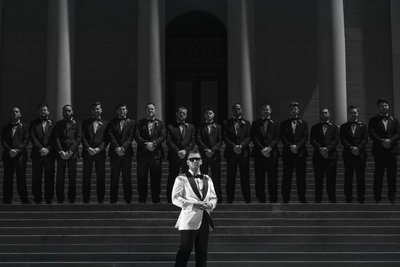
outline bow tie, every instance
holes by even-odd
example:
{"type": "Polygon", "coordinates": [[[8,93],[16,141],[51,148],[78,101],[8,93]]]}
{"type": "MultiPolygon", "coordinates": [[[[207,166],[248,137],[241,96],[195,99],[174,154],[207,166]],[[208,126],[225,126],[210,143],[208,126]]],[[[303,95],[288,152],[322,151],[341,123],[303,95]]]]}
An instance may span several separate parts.
{"type": "Polygon", "coordinates": [[[199,179],[203,180],[203,178],[204,178],[202,174],[200,174],[192,176],[196,179],[196,178],[199,179]]]}
{"type": "Polygon", "coordinates": [[[184,121],[180,122],[177,122],[177,123],[179,126],[184,125],[182,126],[187,126],[187,123],[184,121]]]}
{"type": "Polygon", "coordinates": [[[213,119],[212,121],[206,121],[206,124],[209,125],[215,124],[214,123],[213,119]]]}
{"type": "Polygon", "coordinates": [[[70,119],[64,119],[66,123],[73,123],[74,120],[72,118],[70,119]]]}
{"type": "Polygon", "coordinates": [[[378,115],[382,118],[380,119],[389,119],[390,117],[391,116],[387,114],[385,115],[380,115],[382,114],[378,115]]]}
{"type": "Polygon", "coordinates": [[[270,118],[262,118],[263,123],[264,122],[268,121],[266,122],[271,122],[272,124],[272,119],[270,118]]]}
{"type": "Polygon", "coordinates": [[[118,118],[118,120],[119,122],[124,121],[126,121],[127,118],[118,118]]]}
{"type": "Polygon", "coordinates": [[[242,118],[240,117],[236,118],[233,118],[234,122],[238,123],[242,121],[242,118]]]}
{"type": "Polygon", "coordinates": [[[326,125],[324,126],[329,126],[330,124],[330,122],[324,121],[326,122],[321,122],[321,125],[323,126],[326,125]]]}
{"type": "Polygon", "coordinates": [[[46,117],[40,117],[40,119],[42,122],[50,120],[46,117]]]}
{"type": "Polygon", "coordinates": [[[100,122],[101,122],[101,118],[94,118],[93,121],[100,122]]]}
{"type": "Polygon", "coordinates": [[[301,119],[297,118],[291,118],[289,119],[293,122],[294,121],[299,121],[301,119]]]}
{"type": "Polygon", "coordinates": [[[348,122],[352,125],[359,125],[362,123],[358,121],[350,121],[348,122]]]}
{"type": "Polygon", "coordinates": [[[155,119],[146,119],[146,122],[149,123],[154,123],[155,121],[155,119]]]}

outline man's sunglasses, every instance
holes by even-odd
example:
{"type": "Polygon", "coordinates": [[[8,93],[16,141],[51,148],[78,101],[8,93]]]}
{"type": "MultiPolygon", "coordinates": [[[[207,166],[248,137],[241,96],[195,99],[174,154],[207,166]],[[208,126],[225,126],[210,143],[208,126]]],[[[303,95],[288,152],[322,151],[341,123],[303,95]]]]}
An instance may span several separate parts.
{"type": "Polygon", "coordinates": [[[188,158],[188,159],[190,162],[199,161],[202,159],[200,158],[188,158]]]}

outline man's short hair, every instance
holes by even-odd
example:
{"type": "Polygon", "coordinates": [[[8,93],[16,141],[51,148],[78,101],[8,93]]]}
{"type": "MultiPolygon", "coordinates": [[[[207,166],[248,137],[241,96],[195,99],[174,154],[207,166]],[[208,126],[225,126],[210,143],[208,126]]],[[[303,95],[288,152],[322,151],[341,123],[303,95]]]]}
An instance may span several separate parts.
{"type": "Polygon", "coordinates": [[[378,105],[382,103],[384,103],[389,104],[387,99],[383,98],[379,98],[376,103],[376,105],[378,105]]]}
{"type": "Polygon", "coordinates": [[[149,103],[146,103],[145,107],[149,106],[150,105],[154,105],[152,106],[156,107],[155,103],[151,102],[147,102],[149,103]]]}
{"type": "Polygon", "coordinates": [[[235,103],[230,107],[233,108],[237,105],[239,105],[241,108],[241,104],[238,102],[235,103]]]}
{"type": "Polygon", "coordinates": [[[265,107],[263,106],[267,106],[271,107],[270,103],[265,101],[266,102],[262,102],[259,107],[260,108],[265,107]]]}
{"type": "Polygon", "coordinates": [[[122,107],[128,108],[126,107],[128,106],[124,103],[120,103],[116,106],[116,110],[117,110],[122,107]]]}
{"type": "Polygon", "coordinates": [[[215,110],[210,106],[208,106],[203,109],[203,113],[210,111],[213,111],[211,112],[215,113],[215,110]]]}
{"type": "Polygon", "coordinates": [[[71,107],[72,109],[72,105],[71,104],[67,104],[63,106],[62,109],[63,110],[67,107],[71,107]]]}
{"type": "Polygon", "coordinates": [[[101,109],[102,107],[102,105],[100,101],[99,101],[92,103],[91,108],[93,108],[99,105],[100,105],[101,109]]]}
{"type": "Polygon", "coordinates": [[[358,107],[353,105],[350,105],[347,110],[347,112],[349,112],[353,109],[359,110],[358,109],[358,107]]]}
{"type": "Polygon", "coordinates": [[[197,147],[194,148],[188,152],[188,158],[189,158],[191,154],[199,154],[201,158],[201,156],[200,153],[197,147]]]}
{"type": "Polygon", "coordinates": [[[42,103],[37,106],[37,110],[41,109],[41,108],[45,107],[49,108],[49,107],[47,103],[42,103]]]}
{"type": "Polygon", "coordinates": [[[293,101],[292,103],[291,101],[289,105],[290,109],[292,107],[299,107],[299,102],[298,102],[293,101]]]}
{"type": "Polygon", "coordinates": [[[180,106],[176,108],[176,113],[179,112],[180,109],[183,109],[187,111],[187,108],[184,106],[180,106]]]}

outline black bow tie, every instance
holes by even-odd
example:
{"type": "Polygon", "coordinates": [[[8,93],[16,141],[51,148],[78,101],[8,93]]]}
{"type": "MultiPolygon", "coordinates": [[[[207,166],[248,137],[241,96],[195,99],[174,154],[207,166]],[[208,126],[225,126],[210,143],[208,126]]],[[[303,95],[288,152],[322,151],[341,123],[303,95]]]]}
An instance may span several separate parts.
{"type": "Polygon", "coordinates": [[[262,118],[263,122],[271,122],[272,124],[272,119],[270,118],[262,118]]]}
{"type": "Polygon", "coordinates": [[[196,178],[199,179],[203,180],[203,178],[204,178],[202,174],[200,174],[192,176],[196,179],[196,178]]]}
{"type": "Polygon", "coordinates": [[[146,122],[149,123],[154,123],[155,121],[155,119],[146,119],[146,122]]]}
{"type": "Polygon", "coordinates": [[[118,118],[119,122],[124,121],[126,121],[127,118],[118,118]]]}
{"type": "Polygon", "coordinates": [[[234,122],[238,123],[242,121],[242,118],[240,117],[236,118],[233,118],[234,122]]]}
{"type": "Polygon", "coordinates": [[[350,121],[348,122],[352,125],[359,125],[362,123],[358,121],[350,121]]]}
{"type": "Polygon", "coordinates": [[[331,124],[329,122],[325,121],[326,122],[321,122],[321,125],[323,126],[326,125],[324,126],[328,126],[331,124]]]}
{"type": "Polygon", "coordinates": [[[382,118],[380,119],[389,119],[390,115],[386,114],[387,115],[380,115],[382,114],[378,115],[382,118]]]}
{"type": "Polygon", "coordinates": [[[293,122],[294,121],[299,121],[301,119],[297,118],[291,118],[289,119],[293,122]]]}
{"type": "Polygon", "coordinates": [[[93,121],[95,121],[100,122],[101,120],[101,118],[94,118],[93,121]]]}
{"type": "Polygon", "coordinates": [[[46,117],[40,117],[40,119],[42,122],[50,120],[46,117]]]}
{"type": "Polygon", "coordinates": [[[214,123],[213,119],[212,121],[206,121],[206,124],[209,125],[215,124],[214,123]]]}
{"type": "Polygon", "coordinates": [[[180,127],[181,125],[186,126],[187,125],[185,121],[180,121],[182,122],[177,122],[177,123],[180,127]]]}

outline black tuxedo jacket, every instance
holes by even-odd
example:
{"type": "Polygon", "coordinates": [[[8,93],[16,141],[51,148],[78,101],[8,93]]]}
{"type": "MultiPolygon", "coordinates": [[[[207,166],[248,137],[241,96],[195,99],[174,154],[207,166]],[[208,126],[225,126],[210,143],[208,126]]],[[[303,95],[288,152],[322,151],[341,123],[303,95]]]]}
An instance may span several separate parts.
{"type": "Polygon", "coordinates": [[[251,141],[251,129],[250,122],[242,118],[239,123],[240,123],[238,130],[238,134],[236,134],[235,129],[235,125],[234,118],[230,118],[223,122],[223,136],[226,146],[224,156],[226,158],[230,156],[237,155],[233,150],[235,145],[242,145],[242,156],[246,157],[250,157],[250,150],[249,145],[251,141]]]}
{"type": "Polygon", "coordinates": [[[155,119],[153,130],[151,135],[149,134],[148,123],[147,119],[143,119],[138,122],[138,126],[136,128],[135,138],[137,143],[137,157],[142,157],[163,158],[164,156],[163,145],[162,145],[166,138],[166,130],[165,123],[159,119],[155,119]],[[147,149],[145,143],[147,142],[153,142],[155,145],[155,151],[150,151],[147,149]]]}
{"type": "Polygon", "coordinates": [[[29,132],[27,127],[21,122],[16,129],[14,136],[12,136],[12,129],[13,127],[11,123],[8,124],[3,127],[1,135],[1,142],[3,149],[2,157],[3,161],[7,161],[12,159],[9,154],[11,149],[18,149],[19,151],[16,157],[13,158],[18,157],[22,155],[27,155],[26,149],[28,145],[29,141],[29,132]]]}
{"type": "Polygon", "coordinates": [[[203,159],[207,159],[208,158],[205,154],[205,149],[211,149],[214,154],[212,158],[210,159],[214,159],[221,160],[220,149],[222,145],[222,132],[221,127],[219,124],[215,123],[212,124],[210,129],[210,133],[208,133],[208,127],[206,123],[202,123],[199,128],[197,132],[197,144],[199,148],[199,151],[203,159]]]}
{"type": "Polygon", "coordinates": [[[82,156],[89,155],[88,148],[98,148],[102,151],[98,153],[105,153],[105,149],[107,146],[109,142],[108,134],[107,133],[108,127],[108,123],[107,121],[102,119],[100,120],[100,124],[98,125],[96,133],[94,133],[94,129],[93,125],[94,119],[90,118],[85,120],[82,123],[82,146],[83,144],[82,156]]]}
{"type": "Polygon", "coordinates": [[[56,123],[55,129],[55,142],[56,146],[57,154],[61,151],[72,151],[73,153],[70,159],[77,159],[79,156],[79,151],[78,149],[81,142],[82,133],[81,126],[78,122],[74,120],[71,124],[70,122],[70,126],[67,130],[67,124],[66,120],[61,120],[56,123]]]}
{"type": "Polygon", "coordinates": [[[379,115],[370,119],[368,126],[369,131],[369,135],[373,142],[372,150],[373,154],[377,154],[389,151],[393,153],[399,153],[398,140],[400,137],[400,128],[398,119],[391,116],[388,119],[387,131],[385,131],[384,125],[382,119],[379,115]],[[383,139],[389,139],[392,141],[391,146],[388,150],[382,146],[383,139]]]}
{"type": "Polygon", "coordinates": [[[47,149],[51,152],[47,155],[55,155],[54,147],[55,141],[54,130],[57,123],[50,119],[47,122],[45,131],[43,131],[42,123],[42,119],[34,119],[30,124],[29,130],[30,138],[32,144],[31,157],[33,159],[41,158],[40,151],[43,147],[47,149]]]}
{"type": "Polygon", "coordinates": [[[109,152],[109,156],[118,156],[115,150],[118,147],[122,147],[125,151],[125,156],[133,156],[133,150],[132,143],[134,138],[136,123],[133,119],[126,119],[125,124],[121,132],[120,127],[120,120],[117,118],[115,118],[110,121],[109,126],[109,137],[110,143],[109,152]]]}
{"type": "Polygon", "coordinates": [[[289,118],[282,122],[280,126],[280,138],[283,144],[283,156],[287,156],[293,154],[290,149],[290,145],[295,145],[298,147],[298,151],[297,155],[300,157],[305,157],[309,154],[306,147],[306,143],[308,140],[308,125],[306,121],[299,119],[294,133],[293,135],[292,124],[291,119],[289,118]]]}
{"type": "Polygon", "coordinates": [[[350,154],[352,155],[351,151],[351,147],[356,147],[358,148],[360,153],[358,157],[366,157],[366,151],[365,147],[368,141],[368,130],[367,125],[359,122],[354,125],[356,125],[354,137],[351,128],[352,123],[350,122],[346,122],[340,126],[340,136],[341,144],[343,145],[344,149],[343,153],[346,154],[350,154]]]}
{"type": "Polygon", "coordinates": [[[314,156],[322,157],[319,149],[322,147],[326,147],[328,150],[328,154],[330,159],[337,159],[338,157],[336,147],[339,143],[339,131],[337,126],[330,123],[328,123],[326,133],[324,136],[323,131],[323,123],[318,123],[313,125],[311,129],[310,136],[310,142],[314,149],[314,156]]]}
{"type": "Polygon", "coordinates": [[[195,144],[195,129],[193,124],[187,123],[186,126],[185,134],[183,137],[180,131],[179,125],[178,123],[174,123],[167,126],[167,139],[166,143],[169,148],[168,153],[168,159],[175,159],[179,156],[177,156],[177,152],[184,149],[187,153],[188,152],[193,149],[193,148],[195,144]]]}
{"type": "Polygon", "coordinates": [[[278,157],[279,153],[277,146],[279,142],[279,124],[275,120],[271,119],[268,122],[267,127],[264,133],[264,119],[260,118],[252,122],[251,130],[251,134],[254,146],[252,152],[253,156],[258,157],[265,157],[261,154],[261,150],[269,146],[273,149],[269,154],[273,157],[278,157]]]}

